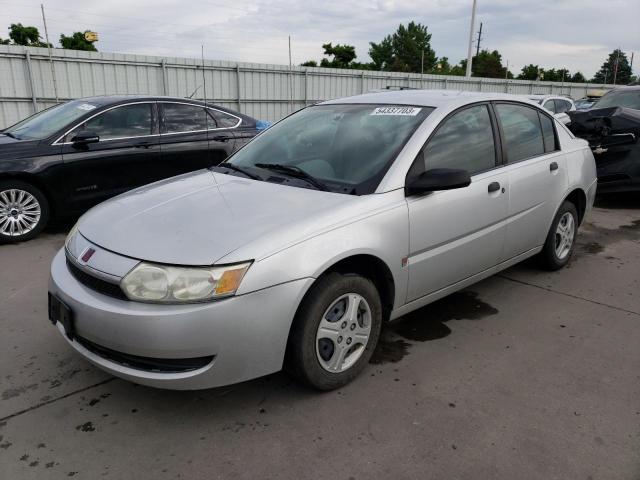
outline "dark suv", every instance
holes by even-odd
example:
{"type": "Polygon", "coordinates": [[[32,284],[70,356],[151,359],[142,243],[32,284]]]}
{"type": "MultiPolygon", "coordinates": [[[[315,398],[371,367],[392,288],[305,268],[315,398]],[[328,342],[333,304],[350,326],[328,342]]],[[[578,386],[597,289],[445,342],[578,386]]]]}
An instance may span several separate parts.
{"type": "Polygon", "coordinates": [[[136,187],[183,173],[219,164],[258,133],[264,123],[230,110],[190,99],[146,96],[102,96],[69,101],[40,112],[0,132],[0,243],[26,240],[35,236],[43,229],[50,217],[73,216],[108,198],[136,187]]]}

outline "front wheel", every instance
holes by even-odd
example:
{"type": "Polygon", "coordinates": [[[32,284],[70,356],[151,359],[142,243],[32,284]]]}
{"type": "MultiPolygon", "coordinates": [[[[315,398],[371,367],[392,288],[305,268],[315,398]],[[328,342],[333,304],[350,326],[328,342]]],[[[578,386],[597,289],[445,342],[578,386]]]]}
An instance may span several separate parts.
{"type": "Polygon", "coordinates": [[[289,340],[285,367],[291,374],[306,384],[321,390],[331,390],[342,386],[350,382],[365,368],[375,348],[380,334],[382,319],[381,301],[377,290],[372,281],[359,275],[332,273],[320,278],[307,294],[300,307],[293,324],[289,340]]]}
{"type": "Polygon", "coordinates": [[[547,236],[543,250],[539,253],[539,258],[543,267],[549,270],[557,270],[563,267],[569,262],[574,250],[578,226],[578,216],[577,211],[573,203],[565,201],[561,206],[556,215],[547,236]]]}
{"type": "Polygon", "coordinates": [[[32,185],[25,182],[14,180],[16,181],[0,181],[0,243],[13,243],[28,240],[38,235],[43,229],[48,221],[49,211],[47,200],[43,193],[32,185]]]}

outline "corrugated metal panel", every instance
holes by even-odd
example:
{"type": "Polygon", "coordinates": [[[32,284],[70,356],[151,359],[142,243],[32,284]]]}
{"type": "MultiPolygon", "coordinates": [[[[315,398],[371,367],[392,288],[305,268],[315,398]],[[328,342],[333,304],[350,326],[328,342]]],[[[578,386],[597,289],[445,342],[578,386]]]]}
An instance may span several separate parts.
{"type": "MultiPolygon", "coordinates": [[[[53,49],[52,53],[57,85],[57,96],[61,101],[88,96],[115,94],[147,94],[205,98],[220,105],[237,110],[257,118],[275,121],[304,106],[324,100],[358,94],[388,86],[433,89],[463,90],[520,94],[541,93],[568,94],[575,98],[585,96],[587,88],[605,88],[600,85],[577,84],[455,77],[449,76],[299,67],[209,60],[204,60],[204,79],[202,61],[198,59],[173,57],[169,58],[129,54],[88,52],[53,49]]],[[[33,102],[35,97],[36,109],[40,110],[54,104],[56,95],[47,49],[12,46],[0,46],[0,129],[12,124],[34,112],[33,102]],[[26,51],[31,59],[28,63],[26,51]]]]}

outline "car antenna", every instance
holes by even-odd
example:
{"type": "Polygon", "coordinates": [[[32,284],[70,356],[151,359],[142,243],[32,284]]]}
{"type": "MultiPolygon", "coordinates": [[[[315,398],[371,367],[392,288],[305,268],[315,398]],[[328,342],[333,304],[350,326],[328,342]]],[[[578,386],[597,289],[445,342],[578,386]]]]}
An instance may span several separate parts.
{"type": "Polygon", "coordinates": [[[197,86],[196,89],[186,98],[192,99],[195,94],[201,87],[201,85],[197,86]]]}

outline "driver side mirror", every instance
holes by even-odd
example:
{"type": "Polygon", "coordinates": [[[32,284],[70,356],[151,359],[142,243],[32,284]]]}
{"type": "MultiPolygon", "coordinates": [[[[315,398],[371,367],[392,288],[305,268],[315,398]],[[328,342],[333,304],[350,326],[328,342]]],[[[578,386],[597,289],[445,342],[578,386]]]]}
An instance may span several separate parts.
{"type": "Polygon", "coordinates": [[[70,140],[75,144],[80,144],[87,145],[85,144],[95,143],[99,142],[99,137],[96,133],[88,131],[81,131],[70,140]]]}
{"type": "Polygon", "coordinates": [[[463,188],[467,186],[472,182],[469,174],[466,170],[458,169],[452,169],[441,168],[437,169],[431,169],[424,172],[417,177],[407,182],[405,189],[406,196],[426,193],[436,191],[463,188]]]}

